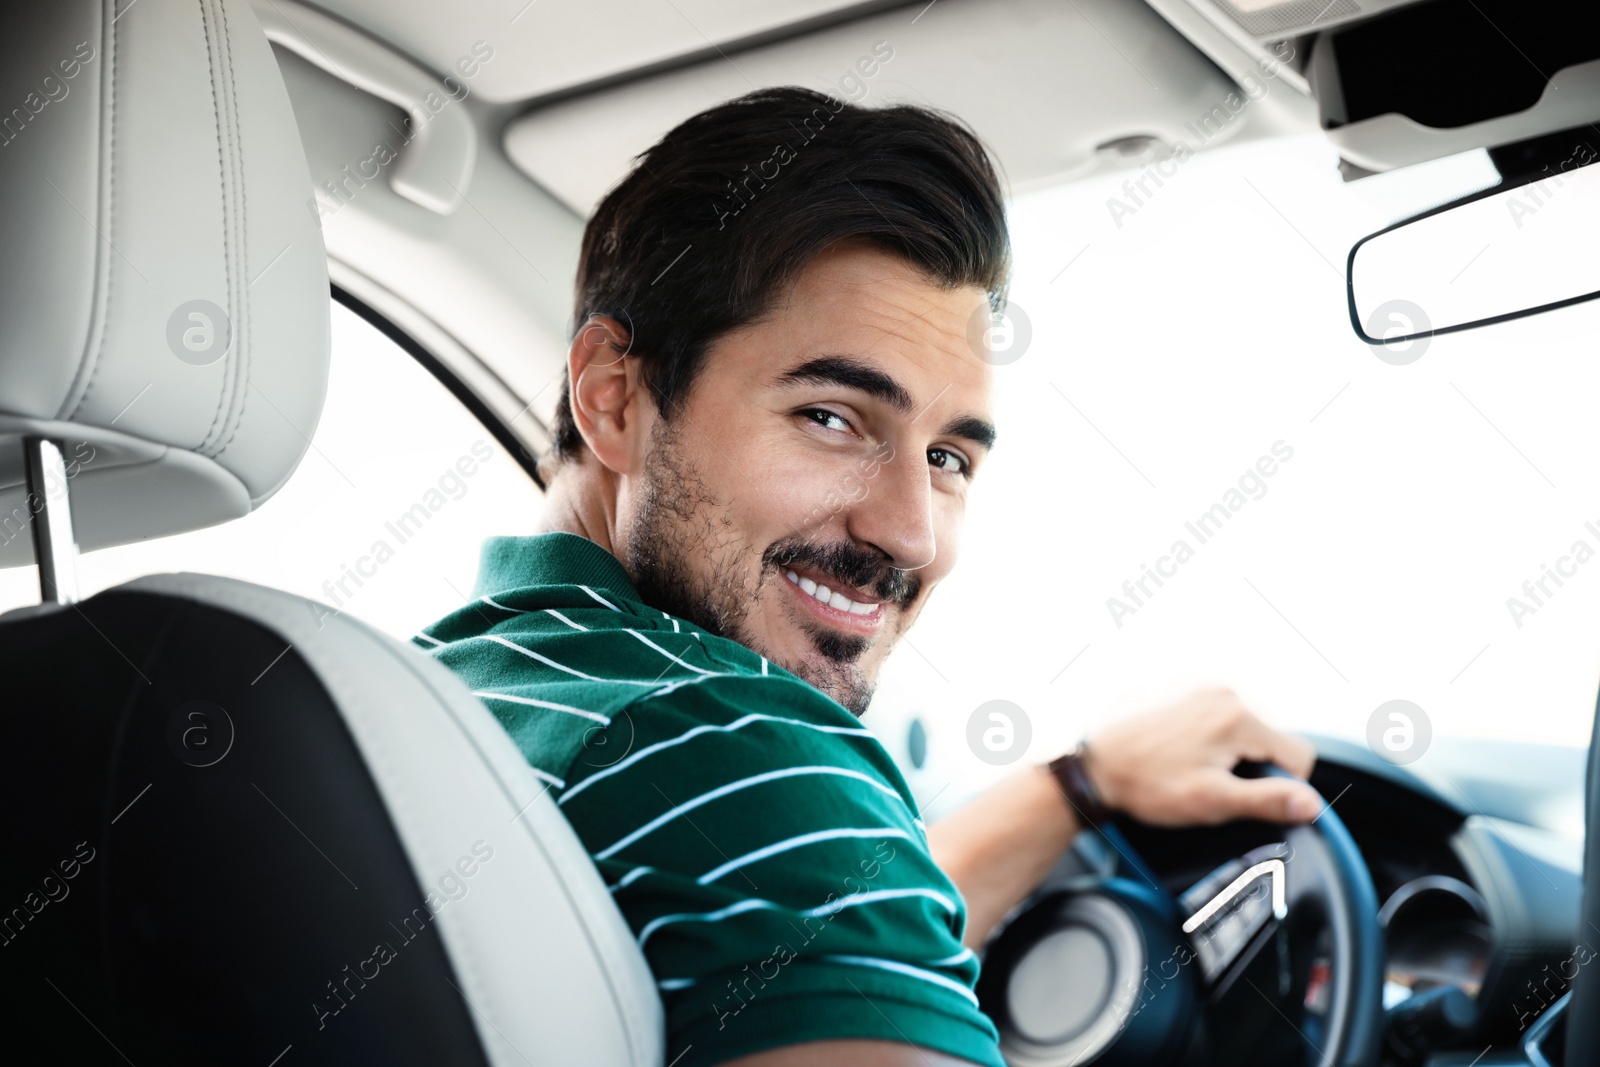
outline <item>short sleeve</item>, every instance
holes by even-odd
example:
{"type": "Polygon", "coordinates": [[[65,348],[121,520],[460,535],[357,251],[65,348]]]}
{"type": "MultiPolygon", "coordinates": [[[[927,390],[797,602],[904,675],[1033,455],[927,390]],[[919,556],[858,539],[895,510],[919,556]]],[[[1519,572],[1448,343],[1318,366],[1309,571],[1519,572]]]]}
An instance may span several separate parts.
{"type": "Polygon", "coordinates": [[[996,1031],[973,995],[979,961],[960,943],[967,915],[958,891],[932,860],[911,793],[880,742],[850,714],[795,678],[712,675],[630,705],[569,767],[558,802],[602,873],[652,969],[666,1009],[669,1061],[680,1067],[701,1067],[771,1048],[827,1039],[873,1038],[914,1044],[992,1067],[1003,1067],[996,1031]]]}

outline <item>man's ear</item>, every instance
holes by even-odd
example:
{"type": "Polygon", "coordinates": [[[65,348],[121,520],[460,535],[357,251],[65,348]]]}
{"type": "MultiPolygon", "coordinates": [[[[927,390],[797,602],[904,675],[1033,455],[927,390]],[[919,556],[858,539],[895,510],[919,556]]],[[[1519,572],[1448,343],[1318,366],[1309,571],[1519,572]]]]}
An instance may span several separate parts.
{"type": "Polygon", "coordinates": [[[635,446],[637,437],[649,429],[645,408],[647,399],[639,379],[639,360],[630,357],[631,337],[627,329],[609,316],[593,315],[581,326],[571,344],[568,355],[569,397],[574,424],[589,448],[603,465],[617,473],[630,473],[635,457],[643,451],[635,446]]]}

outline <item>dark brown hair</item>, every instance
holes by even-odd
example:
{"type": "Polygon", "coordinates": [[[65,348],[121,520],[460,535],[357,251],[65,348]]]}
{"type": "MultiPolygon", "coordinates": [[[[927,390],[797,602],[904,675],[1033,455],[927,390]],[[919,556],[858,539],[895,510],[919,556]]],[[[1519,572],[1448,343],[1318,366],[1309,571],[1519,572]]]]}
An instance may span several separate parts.
{"type": "MultiPolygon", "coordinates": [[[[577,274],[574,332],[593,315],[611,316],[631,333],[630,355],[641,359],[641,376],[665,419],[683,401],[713,340],[764,315],[781,286],[795,279],[821,250],[843,238],[861,239],[900,256],[945,288],[975,286],[989,293],[994,307],[1002,304],[1011,261],[1002,187],[987,152],[972,130],[952,116],[919,106],[864,107],[799,86],[760,89],[700,113],[677,126],[638,158],[634,169],[605,197],[586,226],[577,274]]],[[[578,455],[584,445],[571,415],[569,383],[564,381],[553,428],[555,454],[563,460],[578,455]]]]}

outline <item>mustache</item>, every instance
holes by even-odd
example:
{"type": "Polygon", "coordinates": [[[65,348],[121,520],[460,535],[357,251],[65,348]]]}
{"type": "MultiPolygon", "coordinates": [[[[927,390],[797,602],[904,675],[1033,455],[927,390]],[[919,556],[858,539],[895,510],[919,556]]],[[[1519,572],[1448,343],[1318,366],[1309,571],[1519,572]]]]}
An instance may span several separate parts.
{"type": "Polygon", "coordinates": [[[794,540],[775,543],[764,554],[764,562],[782,568],[800,565],[813,569],[845,585],[870,591],[881,600],[903,606],[915,600],[923,584],[913,572],[891,567],[880,553],[867,550],[849,542],[820,545],[810,541],[794,540]]]}

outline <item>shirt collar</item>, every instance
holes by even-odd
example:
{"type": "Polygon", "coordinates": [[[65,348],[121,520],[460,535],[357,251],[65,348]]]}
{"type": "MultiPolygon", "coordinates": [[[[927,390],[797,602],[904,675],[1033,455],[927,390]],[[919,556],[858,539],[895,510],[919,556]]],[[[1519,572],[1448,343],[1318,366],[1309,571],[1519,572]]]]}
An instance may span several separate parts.
{"type": "Polygon", "coordinates": [[[485,539],[480,550],[480,561],[473,598],[521,587],[539,585],[586,585],[607,589],[621,597],[639,602],[639,595],[621,563],[611,553],[587,538],[564,531],[528,536],[495,536],[485,539]]]}

